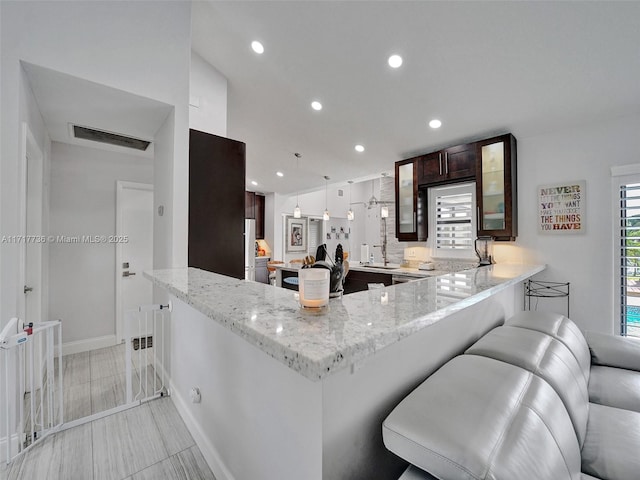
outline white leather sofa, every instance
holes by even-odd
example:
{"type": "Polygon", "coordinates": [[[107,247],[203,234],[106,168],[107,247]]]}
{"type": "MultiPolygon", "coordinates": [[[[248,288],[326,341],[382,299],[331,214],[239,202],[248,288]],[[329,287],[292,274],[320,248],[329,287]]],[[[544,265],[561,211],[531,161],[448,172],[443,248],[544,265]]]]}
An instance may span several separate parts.
{"type": "Polygon", "coordinates": [[[573,322],[561,315],[537,312],[521,312],[480,339],[463,354],[450,360],[405,398],[383,422],[383,440],[388,449],[412,464],[400,479],[407,480],[441,479],[546,480],[640,480],[640,343],[632,339],[595,334],[584,336],[573,322]]]}

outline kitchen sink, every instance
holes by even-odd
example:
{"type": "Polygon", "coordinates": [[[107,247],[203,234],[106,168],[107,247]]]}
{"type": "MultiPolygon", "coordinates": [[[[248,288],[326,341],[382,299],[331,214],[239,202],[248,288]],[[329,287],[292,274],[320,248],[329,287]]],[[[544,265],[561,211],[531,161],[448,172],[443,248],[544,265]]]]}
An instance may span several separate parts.
{"type": "Polygon", "coordinates": [[[382,269],[391,270],[395,270],[401,267],[397,266],[393,266],[389,265],[385,266],[381,265],[361,265],[362,267],[371,268],[382,269]]]}

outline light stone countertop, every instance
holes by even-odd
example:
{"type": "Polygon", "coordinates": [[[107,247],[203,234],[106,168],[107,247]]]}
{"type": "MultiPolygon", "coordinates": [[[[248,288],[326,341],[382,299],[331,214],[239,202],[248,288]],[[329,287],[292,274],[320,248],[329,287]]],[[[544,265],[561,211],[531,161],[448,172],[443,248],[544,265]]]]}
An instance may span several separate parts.
{"type": "Polygon", "coordinates": [[[297,292],[259,283],[236,279],[194,268],[159,270],[144,273],[145,277],[202,313],[242,337],[274,358],[311,380],[317,381],[335,372],[362,361],[382,349],[435,323],[451,314],[491,296],[544,270],[544,265],[497,264],[390,286],[380,289],[355,293],[331,300],[328,308],[322,313],[303,310],[299,307],[297,292]]]}

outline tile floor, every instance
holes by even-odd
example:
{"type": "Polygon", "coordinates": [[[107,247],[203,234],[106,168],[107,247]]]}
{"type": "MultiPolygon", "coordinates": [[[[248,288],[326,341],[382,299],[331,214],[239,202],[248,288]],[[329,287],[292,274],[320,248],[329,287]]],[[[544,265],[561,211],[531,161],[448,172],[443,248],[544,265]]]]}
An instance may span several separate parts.
{"type": "Polygon", "coordinates": [[[70,429],[46,438],[7,467],[3,464],[0,468],[0,474],[8,480],[135,480],[190,479],[216,480],[169,397],[164,397],[118,413],[70,429]]]}
{"type": "MultiPolygon", "coordinates": [[[[0,464],[0,479],[17,480],[100,480],[185,479],[215,479],[169,397],[164,397],[62,432],[47,438],[9,465],[0,464]]],[[[67,422],[125,404],[125,361],[124,344],[63,357],[65,420],[67,422]]],[[[153,368],[143,356],[142,360],[134,351],[133,394],[138,390],[140,374],[147,385],[145,391],[153,389],[153,368]]],[[[148,358],[152,355],[152,349],[148,349],[148,358]]],[[[156,388],[161,384],[156,377],[156,388]]]]}
{"type": "MultiPolygon", "coordinates": [[[[64,356],[62,360],[64,384],[65,421],[69,421],[100,412],[125,404],[126,388],[125,363],[125,354],[124,343],[114,346],[81,353],[64,356]]],[[[134,396],[138,391],[140,373],[144,372],[144,366],[153,371],[150,366],[153,348],[133,352],[132,358],[134,367],[132,380],[134,396]],[[143,369],[139,368],[142,363],[143,369]]]]}

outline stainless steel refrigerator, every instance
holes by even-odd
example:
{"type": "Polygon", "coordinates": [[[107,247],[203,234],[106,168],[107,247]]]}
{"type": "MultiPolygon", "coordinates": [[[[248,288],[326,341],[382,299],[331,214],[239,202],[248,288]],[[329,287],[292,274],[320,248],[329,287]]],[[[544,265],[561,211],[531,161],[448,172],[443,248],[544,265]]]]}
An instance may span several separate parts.
{"type": "Polygon", "coordinates": [[[256,244],[256,240],[255,235],[256,231],[254,219],[245,219],[245,280],[255,281],[255,266],[256,244]]]}

